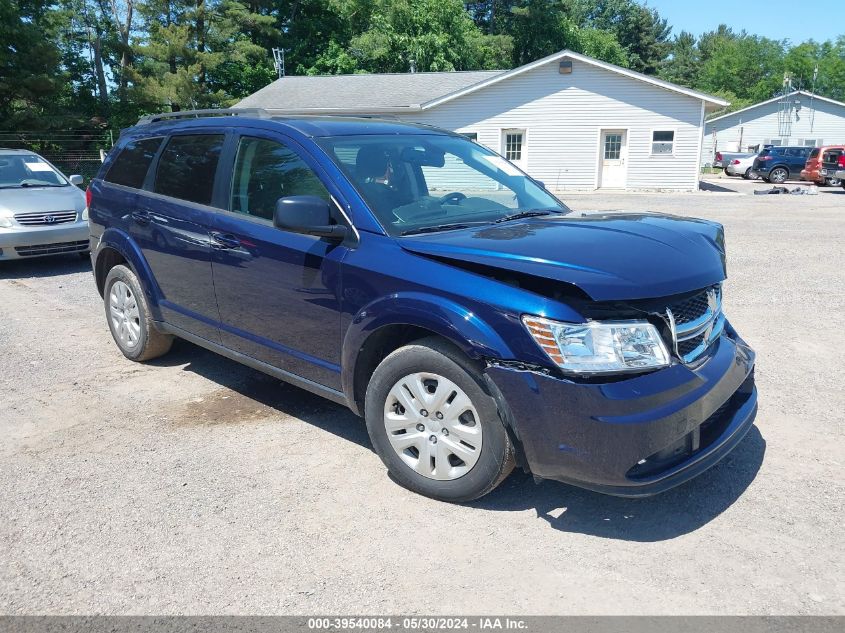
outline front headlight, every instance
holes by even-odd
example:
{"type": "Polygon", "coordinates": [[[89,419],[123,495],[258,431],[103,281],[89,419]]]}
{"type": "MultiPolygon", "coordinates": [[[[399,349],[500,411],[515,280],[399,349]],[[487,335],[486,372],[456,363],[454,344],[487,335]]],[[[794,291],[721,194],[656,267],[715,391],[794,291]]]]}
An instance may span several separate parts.
{"type": "Polygon", "coordinates": [[[88,221],[89,219],[89,210],[88,206],[85,206],[81,214],[81,220],[84,221],[88,221]]]}
{"type": "Polygon", "coordinates": [[[658,331],[653,324],[643,321],[607,322],[589,322],[581,324],[569,324],[532,316],[524,316],[522,320],[532,337],[544,351],[562,370],[575,373],[607,373],[628,372],[669,366],[669,353],[658,331]]]}
{"type": "Polygon", "coordinates": [[[13,226],[12,222],[12,218],[8,217],[4,217],[0,216],[0,228],[10,228],[13,226]]]}

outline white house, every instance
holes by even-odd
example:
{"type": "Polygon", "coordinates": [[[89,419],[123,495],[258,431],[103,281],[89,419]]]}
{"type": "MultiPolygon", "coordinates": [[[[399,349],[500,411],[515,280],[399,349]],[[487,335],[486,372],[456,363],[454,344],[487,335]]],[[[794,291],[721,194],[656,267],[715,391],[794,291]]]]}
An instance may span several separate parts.
{"type": "Polygon", "coordinates": [[[496,71],[318,76],[291,76],[279,79],[238,103],[235,107],[260,107],[279,115],[296,114],[383,115],[442,127],[465,134],[512,160],[552,190],[631,189],[664,190],[697,190],[705,114],[729,104],[721,99],[566,50],[509,71],[496,71]]]}
{"type": "Polygon", "coordinates": [[[716,151],[757,151],[762,144],[781,145],[819,146],[845,143],[845,103],[798,90],[785,95],[776,97],[743,109],[709,119],[706,123],[702,159],[703,164],[712,162],[716,151]]]}

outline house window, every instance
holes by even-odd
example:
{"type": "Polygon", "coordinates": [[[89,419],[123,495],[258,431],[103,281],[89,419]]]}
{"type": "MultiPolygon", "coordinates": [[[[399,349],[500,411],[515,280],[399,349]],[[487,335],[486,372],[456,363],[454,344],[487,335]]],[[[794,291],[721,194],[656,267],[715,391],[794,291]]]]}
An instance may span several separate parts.
{"type": "Polygon", "coordinates": [[[822,144],[816,139],[804,139],[803,145],[809,147],[816,147],[822,144]]]}
{"type": "Polygon", "coordinates": [[[622,134],[616,133],[609,133],[605,135],[604,160],[619,160],[621,156],[622,134]]]}
{"type": "Polygon", "coordinates": [[[523,132],[519,131],[514,131],[505,133],[505,158],[510,161],[518,161],[522,159],[523,139],[523,132]]]}
{"type": "Polygon", "coordinates": [[[652,131],[652,154],[672,154],[674,145],[674,131],[652,131]]]}
{"type": "Polygon", "coordinates": [[[778,138],[774,138],[770,139],[764,140],[764,146],[768,145],[769,146],[781,146],[782,144],[782,139],[778,138]]]}

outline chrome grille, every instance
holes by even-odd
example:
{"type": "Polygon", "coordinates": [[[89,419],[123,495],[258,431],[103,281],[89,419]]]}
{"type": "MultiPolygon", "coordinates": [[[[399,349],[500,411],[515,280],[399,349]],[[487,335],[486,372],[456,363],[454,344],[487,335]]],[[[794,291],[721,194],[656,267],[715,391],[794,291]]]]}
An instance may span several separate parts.
{"type": "Polygon", "coordinates": [[[44,212],[32,212],[15,214],[14,217],[17,222],[24,226],[50,225],[67,223],[75,221],[77,217],[77,211],[73,210],[62,210],[64,211],[44,212]]]}
{"type": "Polygon", "coordinates": [[[21,247],[14,247],[17,254],[21,256],[34,256],[67,253],[78,252],[88,250],[89,244],[88,239],[83,241],[63,242],[59,243],[36,245],[21,247]]]}
{"type": "Polygon", "coordinates": [[[672,331],[675,355],[685,363],[693,363],[700,358],[721,334],[724,328],[724,317],[722,309],[721,284],[704,289],[694,296],[669,305],[666,310],[672,331]]]}
{"type": "MultiPolygon", "coordinates": [[[[677,324],[685,324],[696,320],[706,313],[708,306],[708,291],[712,289],[708,288],[691,297],[668,306],[672,311],[674,317],[677,324]]],[[[711,288],[719,291],[719,285],[711,288]]]]}

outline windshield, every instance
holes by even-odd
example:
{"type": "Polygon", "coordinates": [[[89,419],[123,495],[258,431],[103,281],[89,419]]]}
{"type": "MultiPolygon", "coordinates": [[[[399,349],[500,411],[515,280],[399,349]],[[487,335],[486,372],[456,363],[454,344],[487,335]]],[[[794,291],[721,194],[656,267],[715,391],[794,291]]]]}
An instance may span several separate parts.
{"type": "Polygon", "coordinates": [[[350,179],[390,235],[397,236],[460,228],[529,216],[568,212],[567,208],[502,157],[465,138],[442,135],[376,135],[333,137],[320,139],[321,145],[350,179]]]}
{"type": "Polygon", "coordinates": [[[68,186],[68,181],[43,159],[35,154],[14,154],[0,156],[0,188],[47,187],[68,186]]]}

